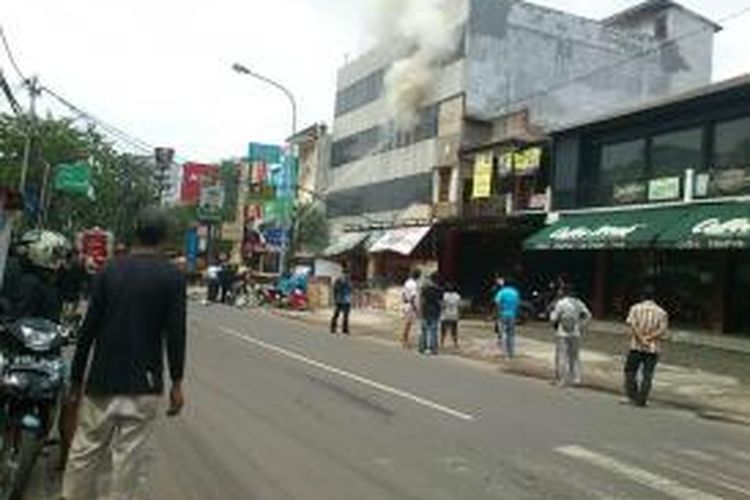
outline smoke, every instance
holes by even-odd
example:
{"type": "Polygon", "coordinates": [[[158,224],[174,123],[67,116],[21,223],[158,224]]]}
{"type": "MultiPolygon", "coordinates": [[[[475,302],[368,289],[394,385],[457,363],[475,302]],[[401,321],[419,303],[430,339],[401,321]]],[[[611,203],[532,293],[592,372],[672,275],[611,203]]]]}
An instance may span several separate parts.
{"type": "Polygon", "coordinates": [[[456,51],[459,41],[459,32],[457,25],[461,0],[381,0],[379,33],[380,43],[410,55],[393,63],[387,72],[385,78],[385,94],[389,112],[397,127],[402,130],[412,129],[418,122],[420,108],[425,104],[443,62],[456,51]]]}

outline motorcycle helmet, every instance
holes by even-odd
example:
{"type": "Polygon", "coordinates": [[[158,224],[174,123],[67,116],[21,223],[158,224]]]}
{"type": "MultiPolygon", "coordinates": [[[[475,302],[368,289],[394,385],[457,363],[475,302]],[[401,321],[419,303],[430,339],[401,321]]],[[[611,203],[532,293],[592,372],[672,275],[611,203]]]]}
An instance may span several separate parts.
{"type": "Polygon", "coordinates": [[[33,230],[27,232],[21,237],[19,246],[23,248],[25,256],[30,263],[35,266],[41,268],[56,271],[60,268],[71,249],[69,242],[65,237],[55,232],[44,230],[33,230]]]}

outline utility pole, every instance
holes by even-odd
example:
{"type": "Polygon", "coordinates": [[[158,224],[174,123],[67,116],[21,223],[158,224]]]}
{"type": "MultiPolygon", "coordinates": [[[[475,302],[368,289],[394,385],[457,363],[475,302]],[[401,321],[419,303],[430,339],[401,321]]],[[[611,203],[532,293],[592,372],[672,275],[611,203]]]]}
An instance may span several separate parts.
{"type": "Polygon", "coordinates": [[[26,81],[25,84],[29,93],[30,104],[29,107],[29,113],[27,119],[26,141],[25,143],[21,176],[19,184],[19,192],[23,195],[26,185],[31,156],[31,153],[36,126],[36,100],[41,94],[41,89],[39,85],[38,78],[35,76],[26,81]]]}

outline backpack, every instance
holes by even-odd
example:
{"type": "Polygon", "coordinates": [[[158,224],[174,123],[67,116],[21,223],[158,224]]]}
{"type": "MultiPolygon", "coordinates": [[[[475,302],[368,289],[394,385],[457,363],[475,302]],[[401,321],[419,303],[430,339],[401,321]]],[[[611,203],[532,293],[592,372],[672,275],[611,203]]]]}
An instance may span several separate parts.
{"type": "Polygon", "coordinates": [[[569,310],[566,307],[566,309],[559,319],[559,325],[565,333],[571,334],[575,332],[581,316],[580,307],[576,301],[571,301],[574,307],[569,310]]]}

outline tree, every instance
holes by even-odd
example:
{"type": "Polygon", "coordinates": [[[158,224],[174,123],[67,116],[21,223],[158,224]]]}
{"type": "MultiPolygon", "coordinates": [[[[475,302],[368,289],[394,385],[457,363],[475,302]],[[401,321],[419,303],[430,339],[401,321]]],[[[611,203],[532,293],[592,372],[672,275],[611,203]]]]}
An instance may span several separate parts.
{"type": "MultiPolygon", "coordinates": [[[[35,122],[32,152],[27,181],[30,192],[41,195],[45,181],[47,185],[47,198],[42,200],[45,226],[71,236],[82,229],[97,226],[113,232],[119,240],[128,242],[132,241],[134,216],[144,207],[156,202],[158,193],[156,174],[148,159],[118,152],[94,127],[80,128],[71,118],[56,119],[50,115],[35,122]],[[54,168],[59,165],[83,160],[91,166],[94,199],[53,191],[54,168]]],[[[28,129],[26,118],[0,114],[0,185],[14,187],[18,186],[25,142],[28,129]]],[[[28,227],[37,225],[38,220],[26,218],[24,224],[28,227]]]]}
{"type": "Polygon", "coordinates": [[[294,240],[294,249],[295,253],[309,253],[316,254],[324,250],[329,244],[329,225],[324,208],[318,203],[312,202],[300,206],[297,210],[296,232],[294,240]]]}

